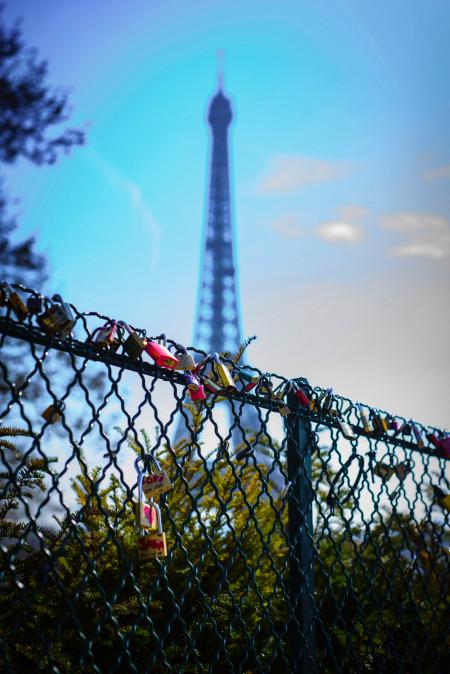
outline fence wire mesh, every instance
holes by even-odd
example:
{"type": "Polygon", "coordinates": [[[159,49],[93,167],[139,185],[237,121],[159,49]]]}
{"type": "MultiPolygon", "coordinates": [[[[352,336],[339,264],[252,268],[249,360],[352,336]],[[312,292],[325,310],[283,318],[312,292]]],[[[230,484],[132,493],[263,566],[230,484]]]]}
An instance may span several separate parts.
{"type": "MultiPolygon", "coordinates": [[[[202,370],[175,370],[153,364],[145,353],[131,356],[122,348],[128,332],[118,330],[112,343],[99,338],[99,328],[111,319],[95,312],[81,313],[71,304],[74,324],[67,327],[44,320],[59,304],[20,286],[14,286],[0,295],[0,418],[1,670],[7,672],[180,672],[249,673],[267,672],[420,673],[449,671],[448,647],[449,489],[448,475],[449,441],[444,431],[361,405],[298,378],[294,381],[239,365],[229,353],[221,360],[238,382],[225,388],[217,361],[202,370]],[[195,401],[197,387],[209,382],[210,391],[203,400],[195,401]],[[28,314],[13,295],[28,301],[28,314]],[[181,418],[184,437],[178,438],[181,418]]],[[[185,352],[168,339],[172,354],[202,362],[208,355],[192,347],[185,352]]]]}

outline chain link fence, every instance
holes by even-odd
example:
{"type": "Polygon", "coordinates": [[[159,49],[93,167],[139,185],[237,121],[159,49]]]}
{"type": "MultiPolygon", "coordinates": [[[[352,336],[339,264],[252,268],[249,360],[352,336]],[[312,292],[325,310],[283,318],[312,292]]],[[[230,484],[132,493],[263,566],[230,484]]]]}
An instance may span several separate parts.
{"type": "Polygon", "coordinates": [[[51,300],[21,286],[3,287],[0,296],[0,419],[1,671],[10,672],[104,673],[109,672],[202,672],[255,674],[259,672],[425,673],[449,671],[448,644],[449,605],[448,584],[449,439],[443,431],[344,399],[299,377],[294,381],[239,364],[238,354],[223,354],[218,358],[138,330],[94,312],[82,313],[58,297],[51,300]],[[247,407],[255,409],[252,428],[241,425],[247,407]],[[175,441],[181,418],[186,435],[175,441]]]}

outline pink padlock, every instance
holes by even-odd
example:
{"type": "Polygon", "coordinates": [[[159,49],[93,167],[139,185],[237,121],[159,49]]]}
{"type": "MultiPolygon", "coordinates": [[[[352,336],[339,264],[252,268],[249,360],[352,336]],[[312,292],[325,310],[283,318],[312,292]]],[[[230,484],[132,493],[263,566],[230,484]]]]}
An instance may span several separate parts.
{"type": "Polygon", "coordinates": [[[205,400],[206,398],[204,387],[201,383],[196,390],[189,388],[189,392],[190,396],[193,401],[205,400]]]}
{"type": "Polygon", "coordinates": [[[177,358],[163,345],[149,340],[146,344],[145,350],[155,361],[158,366],[167,368],[172,369],[176,368],[179,362],[177,358]]]}

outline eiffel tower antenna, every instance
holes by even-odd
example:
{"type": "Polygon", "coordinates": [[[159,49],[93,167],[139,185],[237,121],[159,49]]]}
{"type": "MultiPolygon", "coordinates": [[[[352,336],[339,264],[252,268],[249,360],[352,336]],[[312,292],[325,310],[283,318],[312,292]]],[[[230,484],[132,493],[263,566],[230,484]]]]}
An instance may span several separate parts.
{"type": "Polygon", "coordinates": [[[224,85],[224,50],[220,49],[217,53],[217,85],[218,91],[223,91],[224,85]]]}

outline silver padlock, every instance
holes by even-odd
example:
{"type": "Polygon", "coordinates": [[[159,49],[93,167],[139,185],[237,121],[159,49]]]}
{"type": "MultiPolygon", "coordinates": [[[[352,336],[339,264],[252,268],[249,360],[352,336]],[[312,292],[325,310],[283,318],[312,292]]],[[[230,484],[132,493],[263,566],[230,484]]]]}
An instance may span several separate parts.
{"type": "Polygon", "coordinates": [[[196,369],[197,365],[192,355],[188,352],[186,348],[181,345],[177,344],[176,347],[176,356],[178,360],[178,363],[174,369],[179,370],[191,371],[196,369]]]}
{"type": "Polygon", "coordinates": [[[346,438],[351,440],[356,438],[351,427],[347,422],[342,419],[338,417],[337,419],[337,423],[339,428],[344,436],[346,438]]]}

